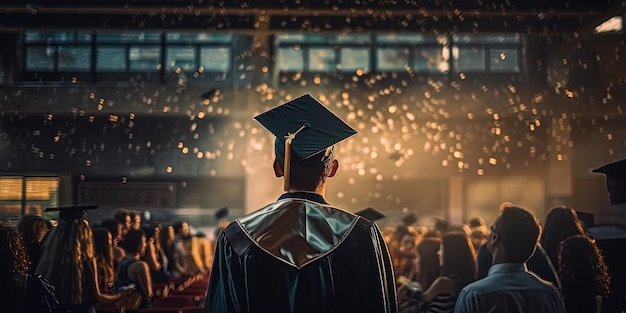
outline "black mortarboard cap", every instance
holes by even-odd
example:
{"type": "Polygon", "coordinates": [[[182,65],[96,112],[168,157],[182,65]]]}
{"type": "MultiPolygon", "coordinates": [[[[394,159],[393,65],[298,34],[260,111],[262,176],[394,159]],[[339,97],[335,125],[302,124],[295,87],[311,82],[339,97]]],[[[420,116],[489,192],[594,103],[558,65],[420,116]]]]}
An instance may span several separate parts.
{"type": "Polygon", "coordinates": [[[223,207],[219,209],[215,212],[215,218],[216,220],[220,220],[228,216],[229,215],[229,211],[228,207],[223,207]]]}
{"type": "Polygon", "coordinates": [[[610,199],[610,203],[613,205],[614,204],[626,203],[626,159],[607,164],[599,168],[593,170],[592,172],[601,173],[606,174],[606,183],[610,199]]]}
{"type": "Polygon", "coordinates": [[[284,160],[285,190],[289,190],[290,163],[294,162],[304,164],[319,164],[327,160],[332,150],[333,145],[355,134],[357,132],[310,95],[306,94],[254,117],[258,121],[276,137],[275,146],[277,157],[284,160]],[[292,152],[295,156],[291,158],[292,152]]]}
{"type": "Polygon", "coordinates": [[[87,214],[87,210],[97,209],[97,205],[66,205],[68,206],[63,206],[46,208],[44,212],[59,211],[59,220],[68,220],[85,218],[87,214]]]}
{"type": "Polygon", "coordinates": [[[452,224],[453,223],[449,221],[438,217],[434,217],[435,222],[434,229],[440,231],[442,234],[447,232],[450,228],[452,224]]]}
{"type": "Polygon", "coordinates": [[[409,213],[409,214],[403,217],[402,220],[403,224],[404,224],[408,226],[412,225],[419,220],[415,213],[409,213]]]}
{"type": "Polygon", "coordinates": [[[386,217],[386,215],[375,209],[371,207],[355,212],[355,215],[358,215],[368,220],[373,222],[386,217]]]}

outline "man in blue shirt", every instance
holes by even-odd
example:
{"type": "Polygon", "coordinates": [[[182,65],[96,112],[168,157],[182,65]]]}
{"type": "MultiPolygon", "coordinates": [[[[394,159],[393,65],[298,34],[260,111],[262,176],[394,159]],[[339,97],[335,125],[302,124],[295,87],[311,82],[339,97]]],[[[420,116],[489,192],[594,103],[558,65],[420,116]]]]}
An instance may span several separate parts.
{"type": "Polygon", "coordinates": [[[462,290],[458,297],[454,313],[502,312],[514,312],[555,313],[564,312],[564,305],[559,292],[553,284],[540,278],[535,274],[527,270],[525,262],[529,259],[534,252],[540,233],[540,226],[535,216],[527,210],[519,207],[509,206],[503,209],[491,228],[491,233],[486,244],[493,257],[493,263],[486,277],[467,286],[462,290]]]}

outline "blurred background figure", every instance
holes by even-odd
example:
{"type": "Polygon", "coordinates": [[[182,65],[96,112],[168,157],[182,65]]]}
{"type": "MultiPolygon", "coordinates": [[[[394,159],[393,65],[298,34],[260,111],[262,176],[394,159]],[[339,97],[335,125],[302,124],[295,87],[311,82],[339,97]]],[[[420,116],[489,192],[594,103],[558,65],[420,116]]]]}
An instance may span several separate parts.
{"type": "Polygon", "coordinates": [[[594,241],[588,237],[579,235],[575,235],[561,242],[559,246],[559,273],[562,284],[566,313],[601,313],[602,301],[610,292],[610,278],[607,267],[604,262],[604,258],[594,241]]]}
{"type": "Polygon", "coordinates": [[[100,227],[96,227],[92,229],[94,246],[95,250],[96,266],[98,277],[98,283],[100,291],[107,294],[113,293],[115,281],[115,269],[113,255],[113,242],[111,234],[106,228],[100,227]]]}
{"type": "Polygon", "coordinates": [[[111,303],[120,299],[121,294],[110,295],[100,290],[93,236],[91,228],[85,218],[87,210],[96,208],[96,206],[66,206],[68,207],[49,208],[45,211],[59,211],[59,223],[50,233],[44,242],[42,256],[36,272],[42,274],[57,290],[57,297],[64,312],[73,313],[90,313],[95,312],[94,306],[98,303],[111,303]]]}
{"type": "Polygon", "coordinates": [[[564,206],[559,206],[551,209],[547,214],[543,227],[543,231],[540,238],[541,245],[547,253],[553,266],[557,267],[558,261],[558,249],[561,242],[570,236],[581,235],[586,235],[586,234],[576,212],[573,208],[564,206]]]}
{"type": "Polygon", "coordinates": [[[29,266],[29,262],[26,250],[22,239],[19,233],[15,230],[0,224],[0,301],[3,312],[24,312],[24,283],[29,266]]]}
{"type": "Polygon", "coordinates": [[[49,221],[37,215],[26,215],[21,218],[18,229],[23,238],[24,242],[30,262],[28,274],[34,274],[36,268],[41,257],[41,250],[42,244],[46,236],[51,229],[51,225],[49,221]]]}
{"type": "Polygon", "coordinates": [[[441,241],[440,249],[438,255],[440,259],[441,269],[441,274],[424,293],[421,300],[422,300],[421,312],[453,312],[457,297],[461,290],[470,283],[476,280],[476,257],[471,243],[465,232],[456,231],[444,234],[441,241]]]}

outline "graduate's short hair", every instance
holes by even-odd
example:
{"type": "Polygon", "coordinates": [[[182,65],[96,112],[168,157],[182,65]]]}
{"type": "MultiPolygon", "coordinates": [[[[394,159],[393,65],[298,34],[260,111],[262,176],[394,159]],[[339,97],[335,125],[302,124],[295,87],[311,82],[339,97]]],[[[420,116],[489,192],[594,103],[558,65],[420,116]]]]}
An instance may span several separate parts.
{"type": "MultiPolygon", "coordinates": [[[[320,163],[301,162],[296,158],[292,158],[290,169],[291,170],[290,177],[290,187],[297,190],[314,191],[321,183],[325,182],[330,174],[332,167],[332,163],[334,159],[334,153],[332,153],[320,163]]],[[[281,151],[275,150],[276,159],[282,168],[284,168],[284,159],[281,151]]]]}
{"type": "Polygon", "coordinates": [[[507,257],[507,261],[515,263],[524,263],[533,255],[541,232],[541,227],[536,217],[529,211],[523,208],[515,206],[507,206],[502,209],[501,215],[494,226],[494,231],[500,236],[507,257]]]}

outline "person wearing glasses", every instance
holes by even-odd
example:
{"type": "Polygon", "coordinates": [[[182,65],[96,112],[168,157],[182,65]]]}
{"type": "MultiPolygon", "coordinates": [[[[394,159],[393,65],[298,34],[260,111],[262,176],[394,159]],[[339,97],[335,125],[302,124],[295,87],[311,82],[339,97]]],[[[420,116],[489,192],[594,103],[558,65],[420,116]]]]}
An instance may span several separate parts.
{"type": "Polygon", "coordinates": [[[493,257],[493,264],[489,270],[487,277],[470,284],[462,289],[457,300],[454,312],[459,313],[494,312],[529,312],[540,313],[545,312],[555,313],[564,312],[564,305],[559,291],[553,284],[540,278],[532,272],[528,271],[525,263],[534,253],[541,230],[539,222],[531,212],[521,207],[511,205],[504,207],[491,228],[491,233],[486,244],[493,257]]]}

